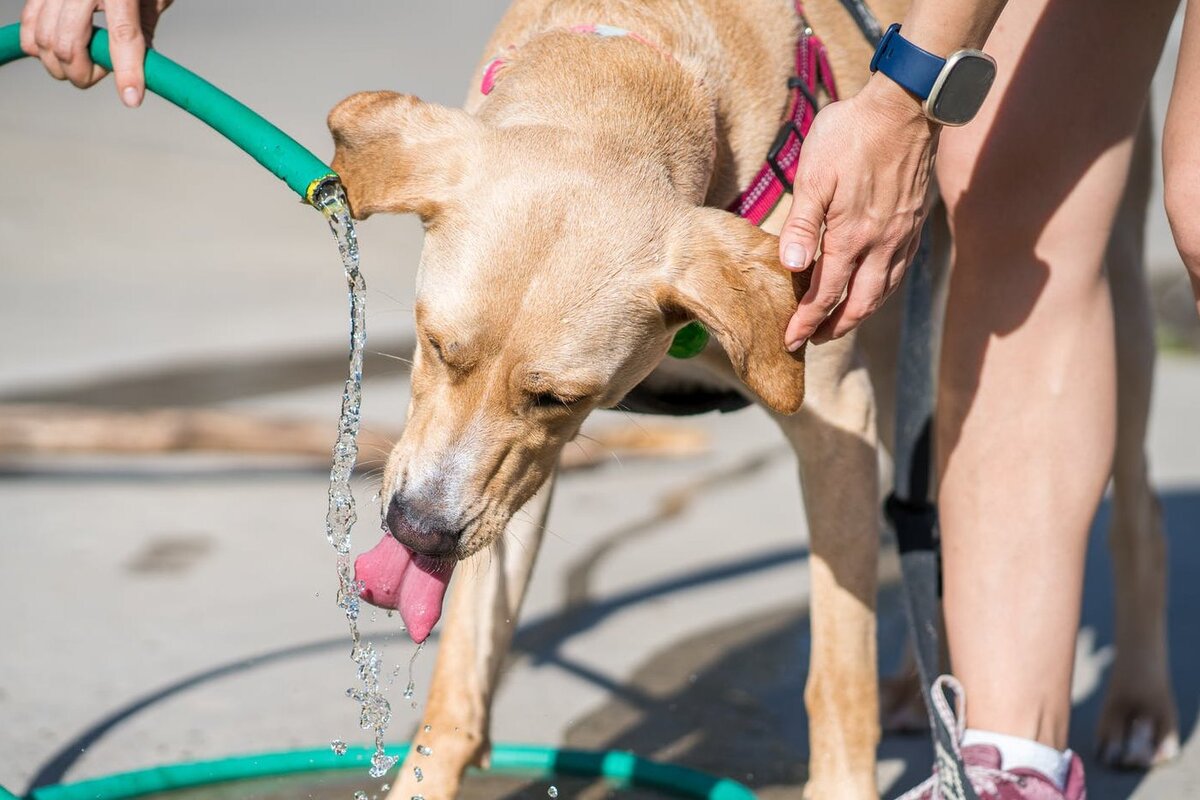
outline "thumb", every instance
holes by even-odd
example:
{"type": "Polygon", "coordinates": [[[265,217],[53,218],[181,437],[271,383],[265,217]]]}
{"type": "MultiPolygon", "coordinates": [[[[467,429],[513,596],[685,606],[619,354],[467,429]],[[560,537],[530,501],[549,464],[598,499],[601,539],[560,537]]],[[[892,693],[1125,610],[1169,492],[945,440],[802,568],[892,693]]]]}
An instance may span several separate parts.
{"type": "Polygon", "coordinates": [[[821,229],[826,215],[827,204],[817,194],[799,189],[802,183],[798,180],[790,210],[779,235],[780,243],[780,259],[784,266],[793,271],[803,271],[812,263],[819,243],[821,229]]]}

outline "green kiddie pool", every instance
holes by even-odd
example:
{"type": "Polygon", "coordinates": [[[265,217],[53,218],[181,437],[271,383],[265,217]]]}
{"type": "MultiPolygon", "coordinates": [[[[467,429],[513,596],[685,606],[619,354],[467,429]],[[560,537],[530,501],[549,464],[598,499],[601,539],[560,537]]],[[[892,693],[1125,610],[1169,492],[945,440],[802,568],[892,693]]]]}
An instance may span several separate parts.
{"type": "MultiPolygon", "coordinates": [[[[181,763],[35,789],[24,799],[0,787],[0,800],[121,800],[151,795],[170,797],[171,793],[267,778],[336,771],[356,770],[367,771],[373,748],[350,748],[342,755],[323,749],[286,751],[208,761],[181,763]]],[[[651,790],[665,795],[706,800],[755,800],[755,795],[742,783],[717,777],[685,767],[646,760],[627,752],[570,750],[536,745],[494,745],[488,774],[550,780],[561,777],[602,778],[617,786],[651,790]]],[[[321,787],[294,783],[285,796],[304,797],[322,791],[321,787]]],[[[390,754],[407,754],[407,743],[388,749],[390,754]]],[[[240,791],[229,797],[252,798],[260,795],[240,791]]]]}

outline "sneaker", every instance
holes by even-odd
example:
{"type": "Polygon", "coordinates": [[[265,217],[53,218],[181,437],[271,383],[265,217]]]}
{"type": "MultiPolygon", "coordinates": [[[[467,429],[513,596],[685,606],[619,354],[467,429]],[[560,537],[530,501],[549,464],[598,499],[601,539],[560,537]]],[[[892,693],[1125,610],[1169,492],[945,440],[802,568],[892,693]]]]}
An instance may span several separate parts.
{"type": "Polygon", "coordinates": [[[959,744],[965,728],[965,697],[961,685],[952,676],[944,675],[936,680],[931,689],[937,728],[938,762],[931,777],[923,783],[901,796],[898,800],[1029,800],[1087,800],[1083,765],[1078,755],[1073,755],[1064,789],[1060,790],[1051,778],[1033,769],[1023,768],[1001,770],[1001,755],[998,749],[990,745],[980,744],[961,748],[959,744]],[[971,787],[964,787],[963,775],[971,787]],[[949,707],[952,700],[955,706],[953,710],[949,707]],[[949,744],[949,753],[943,746],[949,744]]]}

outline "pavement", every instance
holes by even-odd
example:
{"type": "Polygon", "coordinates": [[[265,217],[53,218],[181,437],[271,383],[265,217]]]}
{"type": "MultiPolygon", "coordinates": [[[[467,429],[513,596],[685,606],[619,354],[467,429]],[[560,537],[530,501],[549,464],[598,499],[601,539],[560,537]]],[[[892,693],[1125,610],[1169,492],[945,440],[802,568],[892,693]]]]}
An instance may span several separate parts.
{"type": "MultiPolygon", "coordinates": [[[[305,459],[181,454],[149,457],[87,456],[0,460],[0,784],[14,790],[168,762],[364,739],[344,690],[354,682],[344,626],[334,603],[333,555],[323,536],[326,464],[305,459]]],[[[323,221],[238,151],[187,116],[153,97],[139,112],[122,110],[108,84],[84,94],[46,79],[31,62],[0,69],[0,138],[9,189],[0,194],[0,401],[59,401],[116,407],[181,406],[300,416],[328,422],[331,439],[344,367],[346,312],[341,268],[323,221]]],[[[712,447],[699,458],[611,462],[563,476],[504,684],[496,699],[495,740],[631,749],[743,779],[764,797],[793,796],[804,781],[807,739],[802,697],[808,647],[806,530],[791,457],[762,413],[749,411],[671,423],[706,432],[712,447]]],[[[161,25],[158,45],[171,56],[228,89],[323,157],[331,152],[323,116],[338,99],[361,88],[395,88],[455,104],[503,4],[206,0],[174,6],[161,25]]],[[[1200,390],[1200,358],[1175,349],[1159,361],[1149,446],[1154,478],[1163,498],[1171,550],[1171,662],[1185,742],[1180,760],[1147,774],[1089,769],[1091,798],[1200,797],[1200,646],[1193,615],[1200,611],[1200,553],[1200,429],[1193,421],[1200,390]]],[[[422,232],[413,218],[375,218],[360,227],[372,352],[403,356],[410,347],[413,275],[422,232]]],[[[1072,746],[1087,754],[1113,646],[1105,503],[1094,526],[1079,643],[1072,746]]],[[[383,428],[398,425],[408,396],[404,364],[384,356],[369,360],[363,424],[383,428]]],[[[925,776],[930,758],[923,738],[887,738],[881,746],[880,780],[889,797],[925,776]]],[[[904,629],[894,585],[886,584],[880,597],[881,662],[894,667],[904,629]]],[[[1151,222],[1150,263],[1157,280],[1177,288],[1179,269],[1160,210],[1151,222]]],[[[365,623],[393,665],[406,665],[414,651],[395,621],[379,615],[365,623]]],[[[420,716],[393,691],[395,738],[405,738],[420,716]]],[[[420,701],[436,655],[436,638],[412,663],[420,701]]],[[[517,785],[482,782],[470,796],[508,796],[517,785]]],[[[355,483],[363,509],[372,507],[373,477],[365,472],[355,483]]],[[[595,427],[630,425],[628,416],[599,415],[595,427]]],[[[0,20],[16,19],[20,3],[0,0],[0,20]]],[[[565,798],[599,791],[561,782],[565,798]]],[[[313,796],[349,797],[349,782],[313,796]]],[[[307,789],[287,785],[273,796],[306,796],[307,789]]],[[[227,797],[272,796],[231,789],[227,797]]],[[[374,535],[360,528],[358,550],[374,535]]],[[[544,797],[544,782],[523,791],[544,797]]]]}

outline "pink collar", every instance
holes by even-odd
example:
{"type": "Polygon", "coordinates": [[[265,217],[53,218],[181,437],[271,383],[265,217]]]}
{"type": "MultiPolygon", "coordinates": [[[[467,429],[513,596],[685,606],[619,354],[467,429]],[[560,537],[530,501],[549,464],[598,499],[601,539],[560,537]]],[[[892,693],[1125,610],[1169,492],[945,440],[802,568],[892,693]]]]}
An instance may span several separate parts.
{"type": "MultiPolygon", "coordinates": [[[[817,91],[823,89],[831,101],[839,98],[825,47],[807,24],[800,0],[795,0],[802,27],[795,54],[796,74],[788,80],[789,100],[783,123],[768,153],[764,163],[748,186],[727,209],[760,227],[785,195],[792,191],[802,145],[818,110],[817,91]]],[[[612,37],[627,37],[653,48],[667,59],[676,60],[670,52],[651,40],[627,29],[601,24],[583,24],[567,28],[570,32],[612,37]]],[[[488,62],[483,72],[480,89],[486,96],[493,91],[498,76],[507,61],[502,55],[488,62]]]]}

